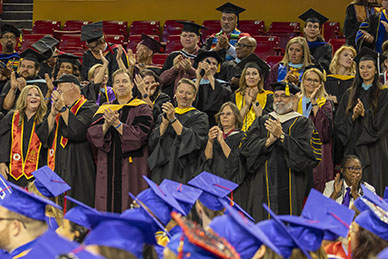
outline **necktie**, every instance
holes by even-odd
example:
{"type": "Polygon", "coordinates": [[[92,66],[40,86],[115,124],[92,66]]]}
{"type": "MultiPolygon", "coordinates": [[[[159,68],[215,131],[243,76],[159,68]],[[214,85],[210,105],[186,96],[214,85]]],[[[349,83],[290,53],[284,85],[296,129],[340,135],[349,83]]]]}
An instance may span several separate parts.
{"type": "Polygon", "coordinates": [[[347,186],[346,191],[342,204],[347,207],[349,207],[350,202],[351,198],[351,189],[352,188],[348,187],[347,186]]]}

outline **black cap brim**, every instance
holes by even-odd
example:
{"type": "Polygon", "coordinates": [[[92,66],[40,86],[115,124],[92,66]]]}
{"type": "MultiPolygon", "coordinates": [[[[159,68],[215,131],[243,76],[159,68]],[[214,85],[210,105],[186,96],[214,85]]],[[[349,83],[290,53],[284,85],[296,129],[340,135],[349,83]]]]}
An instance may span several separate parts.
{"type": "Polygon", "coordinates": [[[10,32],[14,34],[15,34],[16,37],[19,37],[21,33],[16,27],[10,24],[4,24],[1,28],[1,33],[2,35],[8,32],[10,32]]]}
{"type": "Polygon", "coordinates": [[[86,41],[89,43],[97,40],[103,36],[103,23],[102,21],[94,23],[83,25],[81,29],[81,41],[86,41]]]}
{"type": "Polygon", "coordinates": [[[356,57],[355,56],[354,60],[358,65],[361,59],[368,60],[374,60],[378,65],[378,58],[379,60],[379,64],[381,64],[387,57],[383,55],[381,55],[373,50],[367,47],[363,47],[356,57]]]}
{"type": "Polygon", "coordinates": [[[200,62],[206,58],[211,57],[216,59],[219,64],[222,63],[223,59],[218,55],[216,51],[212,51],[201,50],[198,54],[196,58],[195,57],[195,62],[200,62]]]}
{"type": "Polygon", "coordinates": [[[198,35],[200,35],[200,30],[203,29],[207,29],[207,28],[203,26],[192,22],[182,21],[177,21],[183,25],[182,32],[192,32],[198,35]]]}
{"type": "Polygon", "coordinates": [[[58,60],[58,63],[68,62],[69,63],[79,66],[81,65],[79,59],[81,58],[77,56],[69,53],[64,53],[57,56],[58,60]]]}
{"type": "Polygon", "coordinates": [[[254,67],[258,69],[263,77],[265,78],[268,73],[270,69],[270,66],[263,60],[253,53],[252,53],[238,63],[238,65],[242,70],[247,67],[254,67]]]}
{"type": "Polygon", "coordinates": [[[233,4],[229,2],[228,2],[217,8],[215,9],[223,13],[232,13],[238,16],[240,16],[238,15],[246,10],[246,9],[243,8],[233,4]]]}
{"type": "Polygon", "coordinates": [[[141,44],[149,48],[153,53],[157,53],[160,52],[161,47],[161,43],[153,38],[145,34],[142,34],[141,39],[143,40],[138,44],[141,44]]]}
{"type": "Polygon", "coordinates": [[[45,56],[44,56],[37,52],[29,48],[30,49],[27,49],[20,54],[20,57],[24,59],[24,60],[28,60],[33,61],[38,64],[43,61],[46,60],[45,56]]]}

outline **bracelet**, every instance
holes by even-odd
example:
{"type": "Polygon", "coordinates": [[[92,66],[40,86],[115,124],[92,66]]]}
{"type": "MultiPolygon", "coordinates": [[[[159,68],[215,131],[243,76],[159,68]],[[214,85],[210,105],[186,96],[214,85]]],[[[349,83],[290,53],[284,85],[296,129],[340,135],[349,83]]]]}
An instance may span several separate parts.
{"type": "Polygon", "coordinates": [[[313,106],[312,107],[319,105],[316,103],[311,105],[313,106]]]}
{"type": "Polygon", "coordinates": [[[173,124],[176,120],[177,122],[177,118],[175,117],[174,119],[170,120],[169,121],[170,124],[173,124]]]}
{"type": "Polygon", "coordinates": [[[261,104],[257,101],[255,104],[257,107],[261,104]]]}
{"type": "Polygon", "coordinates": [[[122,125],[121,121],[117,126],[114,127],[117,129],[122,125]]]}

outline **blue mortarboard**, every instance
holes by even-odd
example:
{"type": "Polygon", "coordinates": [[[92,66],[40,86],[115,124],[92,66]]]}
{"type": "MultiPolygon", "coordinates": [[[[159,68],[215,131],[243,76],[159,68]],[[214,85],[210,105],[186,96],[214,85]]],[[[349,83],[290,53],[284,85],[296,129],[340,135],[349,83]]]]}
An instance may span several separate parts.
{"type": "MultiPolygon", "coordinates": [[[[306,258],[312,259],[309,253],[304,248],[296,237],[292,234],[279,217],[279,216],[274,213],[266,204],[263,204],[264,209],[267,211],[280,228],[283,229],[282,234],[284,235],[283,238],[287,238],[292,240],[294,243],[296,248],[298,248],[308,257],[306,258]],[[288,238],[287,236],[288,234],[288,238]]],[[[284,257],[287,258],[289,257],[284,257]]]]}
{"type": "Polygon", "coordinates": [[[302,212],[301,217],[307,219],[324,223],[330,228],[326,231],[324,239],[327,240],[334,240],[339,236],[346,237],[348,233],[349,227],[352,223],[355,211],[348,208],[325,196],[321,193],[314,189],[311,189],[310,193],[307,199],[302,212]]]}
{"type": "Polygon", "coordinates": [[[35,185],[41,194],[48,198],[52,197],[56,197],[65,192],[71,189],[71,188],[66,182],[47,166],[43,166],[37,170],[32,173],[34,175],[35,179],[35,185]]]}
{"type": "Polygon", "coordinates": [[[61,207],[49,200],[29,192],[22,188],[14,184],[8,182],[8,186],[9,185],[13,188],[11,194],[5,199],[2,201],[1,205],[9,210],[14,212],[36,220],[45,221],[45,211],[46,205],[50,205],[59,209],[61,209],[61,207]]]}
{"type": "Polygon", "coordinates": [[[200,196],[199,199],[206,207],[212,210],[222,210],[224,207],[222,203],[220,202],[218,198],[223,198],[239,186],[235,183],[215,175],[204,171],[200,174],[187,183],[204,191],[200,196]]]}
{"type": "Polygon", "coordinates": [[[379,259],[388,259],[388,248],[387,248],[383,250],[377,255],[377,257],[379,259]]]}
{"type": "Polygon", "coordinates": [[[226,214],[215,218],[210,222],[209,227],[215,231],[219,235],[229,241],[239,254],[240,254],[241,258],[252,258],[256,252],[260,247],[263,243],[280,255],[281,254],[277,247],[268,238],[260,229],[256,227],[254,223],[246,217],[240,212],[230,206],[224,201],[224,205],[226,209],[226,214]]]}
{"type": "Polygon", "coordinates": [[[29,259],[47,259],[60,258],[60,255],[68,254],[72,254],[76,256],[75,258],[84,259],[89,259],[102,258],[104,257],[97,256],[90,253],[85,250],[81,249],[78,243],[69,241],[63,238],[58,235],[53,231],[48,231],[38,239],[28,254],[22,258],[29,259]]]}
{"type": "Polygon", "coordinates": [[[362,184],[361,183],[362,192],[363,190],[363,195],[362,197],[368,200],[374,204],[378,206],[383,209],[383,210],[388,211],[388,204],[383,198],[379,196],[375,193],[366,187],[362,184]]]}
{"type": "Polygon", "coordinates": [[[362,200],[363,204],[367,209],[363,211],[356,217],[355,222],[362,227],[367,230],[373,233],[383,239],[388,241],[388,212],[372,202],[368,200],[363,197],[361,197],[356,200],[362,200]]]}
{"type": "Polygon", "coordinates": [[[383,197],[384,200],[388,200],[388,186],[386,187],[385,188],[385,189],[383,197]]]}
{"type": "Polygon", "coordinates": [[[0,175],[0,206],[1,206],[3,202],[12,192],[12,188],[4,178],[0,175]]]}
{"type": "Polygon", "coordinates": [[[203,191],[197,188],[192,187],[178,182],[167,179],[164,179],[162,183],[158,186],[162,189],[167,189],[170,193],[178,202],[185,212],[185,215],[189,214],[190,211],[192,207],[198,199],[200,195],[201,195],[203,191]]]}
{"type": "Polygon", "coordinates": [[[137,257],[141,257],[144,243],[154,245],[156,241],[149,222],[138,219],[126,217],[120,217],[120,214],[110,213],[104,214],[87,214],[88,217],[93,229],[84,240],[84,245],[98,245],[121,249],[129,252],[133,254],[137,257]]]}
{"type": "Polygon", "coordinates": [[[232,245],[226,240],[213,231],[206,231],[199,225],[187,219],[181,217],[173,211],[172,216],[179,226],[182,228],[183,232],[173,236],[167,246],[171,251],[178,255],[178,258],[193,258],[197,259],[224,258],[240,258],[232,245]]]}
{"type": "Polygon", "coordinates": [[[64,216],[64,218],[72,222],[84,227],[88,229],[92,229],[90,223],[86,214],[101,214],[97,210],[71,197],[67,196],[66,195],[66,199],[78,205],[78,206],[74,207],[67,212],[64,216]]]}

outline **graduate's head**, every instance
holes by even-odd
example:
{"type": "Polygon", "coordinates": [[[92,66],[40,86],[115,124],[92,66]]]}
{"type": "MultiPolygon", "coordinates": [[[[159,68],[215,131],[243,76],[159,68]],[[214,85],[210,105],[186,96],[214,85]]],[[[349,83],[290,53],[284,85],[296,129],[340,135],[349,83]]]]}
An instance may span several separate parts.
{"type": "Polygon", "coordinates": [[[230,129],[241,129],[243,124],[243,120],[237,106],[233,103],[229,101],[222,105],[219,111],[215,116],[216,121],[218,124],[220,128],[224,130],[225,128],[230,129]]]}
{"type": "MultiPolygon", "coordinates": [[[[93,82],[97,75],[99,73],[103,66],[102,64],[95,64],[89,69],[88,74],[88,81],[93,82]]],[[[106,69],[102,83],[102,85],[106,85],[106,84],[108,81],[109,75],[107,70],[106,69]]]]}
{"type": "Polygon", "coordinates": [[[134,84],[133,86],[132,78],[128,71],[123,69],[119,69],[113,73],[112,78],[113,85],[113,89],[118,100],[118,101],[122,100],[126,100],[127,101],[132,98],[133,94],[133,90],[134,84]]]}
{"type": "Polygon", "coordinates": [[[239,90],[241,94],[245,94],[247,88],[258,88],[258,93],[263,92],[264,88],[264,82],[270,68],[268,64],[256,55],[253,53],[251,53],[241,61],[240,61],[238,65],[242,71],[240,78],[239,90]]]}
{"type": "Polygon", "coordinates": [[[57,91],[63,96],[64,101],[66,105],[72,105],[75,101],[79,99],[81,95],[81,88],[79,79],[75,76],[71,74],[63,74],[58,80],[54,81],[54,85],[58,86],[57,87],[57,91]]]}
{"type": "MultiPolygon", "coordinates": [[[[35,85],[29,85],[25,87],[24,87],[21,92],[16,102],[16,110],[18,110],[20,114],[25,114],[26,111],[35,113],[37,122],[40,123],[43,119],[44,115],[45,115],[47,110],[47,106],[45,102],[44,101],[44,97],[39,87],[35,85]]],[[[20,126],[23,119],[22,115],[19,120],[20,126]]]]}
{"type": "Polygon", "coordinates": [[[218,216],[220,216],[224,215],[224,208],[218,210],[214,210],[209,208],[204,205],[201,201],[197,200],[195,206],[196,211],[198,215],[202,222],[202,225],[205,229],[210,221],[218,216]]]}
{"type": "Polygon", "coordinates": [[[57,57],[57,63],[55,64],[54,71],[54,78],[60,78],[62,75],[67,74],[72,74],[76,76],[77,77],[79,77],[80,73],[80,66],[79,57],[72,54],[66,53],[62,54],[57,57]]]}
{"type": "Polygon", "coordinates": [[[56,229],[56,233],[61,236],[71,241],[76,241],[74,242],[82,243],[83,240],[86,236],[89,231],[90,230],[86,228],[71,221],[67,219],[63,219],[62,225],[61,225],[56,229]]]}
{"type": "Polygon", "coordinates": [[[235,44],[237,58],[238,58],[241,60],[248,56],[249,55],[254,52],[257,46],[257,42],[253,37],[247,36],[243,36],[245,37],[240,38],[236,44],[236,46],[235,44]]]}
{"type": "Polygon", "coordinates": [[[384,9],[388,10],[388,0],[381,0],[381,4],[384,9]]]}
{"type": "MultiPolygon", "coordinates": [[[[323,247],[320,247],[319,249],[313,252],[311,250],[309,253],[311,258],[314,259],[327,259],[328,257],[323,247]]],[[[290,259],[308,259],[308,257],[298,248],[294,248],[291,255],[290,259]]]]}
{"type": "Polygon", "coordinates": [[[288,63],[297,64],[302,64],[304,68],[305,67],[312,63],[309,48],[306,39],[303,37],[295,37],[288,41],[288,42],[286,46],[285,54],[282,60],[282,63],[288,65],[288,63]]]}
{"type": "Polygon", "coordinates": [[[306,39],[310,41],[317,41],[315,40],[323,41],[323,39],[321,35],[321,31],[320,29],[323,24],[329,19],[315,10],[311,8],[305,12],[301,15],[298,17],[304,21],[305,21],[304,32],[306,39]]]}
{"type": "Polygon", "coordinates": [[[342,46],[336,51],[330,64],[330,65],[329,69],[332,74],[339,74],[339,69],[341,68],[345,68],[346,74],[347,75],[355,75],[356,71],[356,64],[353,60],[356,55],[357,54],[355,49],[351,46],[342,46]]]}
{"type": "Polygon", "coordinates": [[[222,63],[223,59],[214,51],[201,51],[194,60],[198,63],[198,68],[201,70],[205,71],[204,77],[207,78],[210,76],[214,76],[217,72],[219,65],[222,63]]]}
{"type": "Polygon", "coordinates": [[[138,44],[136,48],[136,58],[138,63],[148,65],[152,63],[152,58],[154,54],[160,52],[161,47],[161,43],[157,40],[150,36],[143,34],[141,39],[142,39],[138,44]]]}
{"type": "Polygon", "coordinates": [[[20,32],[17,28],[12,25],[8,24],[4,24],[1,28],[1,38],[0,42],[2,46],[2,49],[4,53],[11,53],[14,51],[17,44],[17,41],[21,33],[20,32]]]}
{"type": "Polygon", "coordinates": [[[220,23],[223,32],[227,33],[227,34],[232,32],[232,31],[238,27],[239,15],[241,12],[245,11],[245,9],[231,3],[227,2],[221,6],[216,9],[222,13],[220,23]]]}
{"type": "Polygon", "coordinates": [[[182,31],[180,35],[180,41],[184,49],[188,51],[192,51],[197,48],[198,44],[200,41],[200,34],[201,36],[200,30],[203,29],[207,29],[201,25],[191,22],[183,21],[178,22],[183,25],[182,31]]]}
{"type": "Polygon", "coordinates": [[[38,75],[40,68],[39,63],[38,61],[27,58],[23,58],[20,62],[19,69],[18,67],[19,75],[22,77],[27,80],[33,79],[38,75]]]}
{"type": "Polygon", "coordinates": [[[182,78],[178,83],[174,98],[175,97],[176,98],[177,106],[181,108],[187,108],[191,107],[196,97],[196,91],[197,93],[196,87],[194,82],[189,79],[182,78]]]}
{"type": "Polygon", "coordinates": [[[346,182],[349,186],[351,185],[353,181],[355,181],[359,182],[362,178],[362,172],[363,168],[360,160],[357,156],[353,155],[345,155],[341,163],[341,167],[340,171],[342,176],[346,182]]]}
{"type": "Polygon", "coordinates": [[[273,107],[275,112],[281,115],[293,111],[293,107],[297,99],[295,95],[296,94],[301,91],[300,90],[297,86],[292,83],[284,81],[280,81],[273,84],[272,85],[274,92],[273,96],[274,100],[273,107]]]}
{"type": "Polygon", "coordinates": [[[160,80],[159,76],[157,76],[155,72],[149,69],[144,69],[140,74],[144,80],[146,91],[150,97],[152,99],[156,98],[156,96],[160,91],[160,80]]]}
{"type": "Polygon", "coordinates": [[[319,89],[317,95],[316,93],[316,98],[321,98],[327,95],[324,84],[325,80],[325,76],[324,75],[319,69],[315,68],[311,68],[304,72],[304,73],[302,77],[301,84],[301,89],[303,96],[310,96],[318,87],[319,89]]]}

